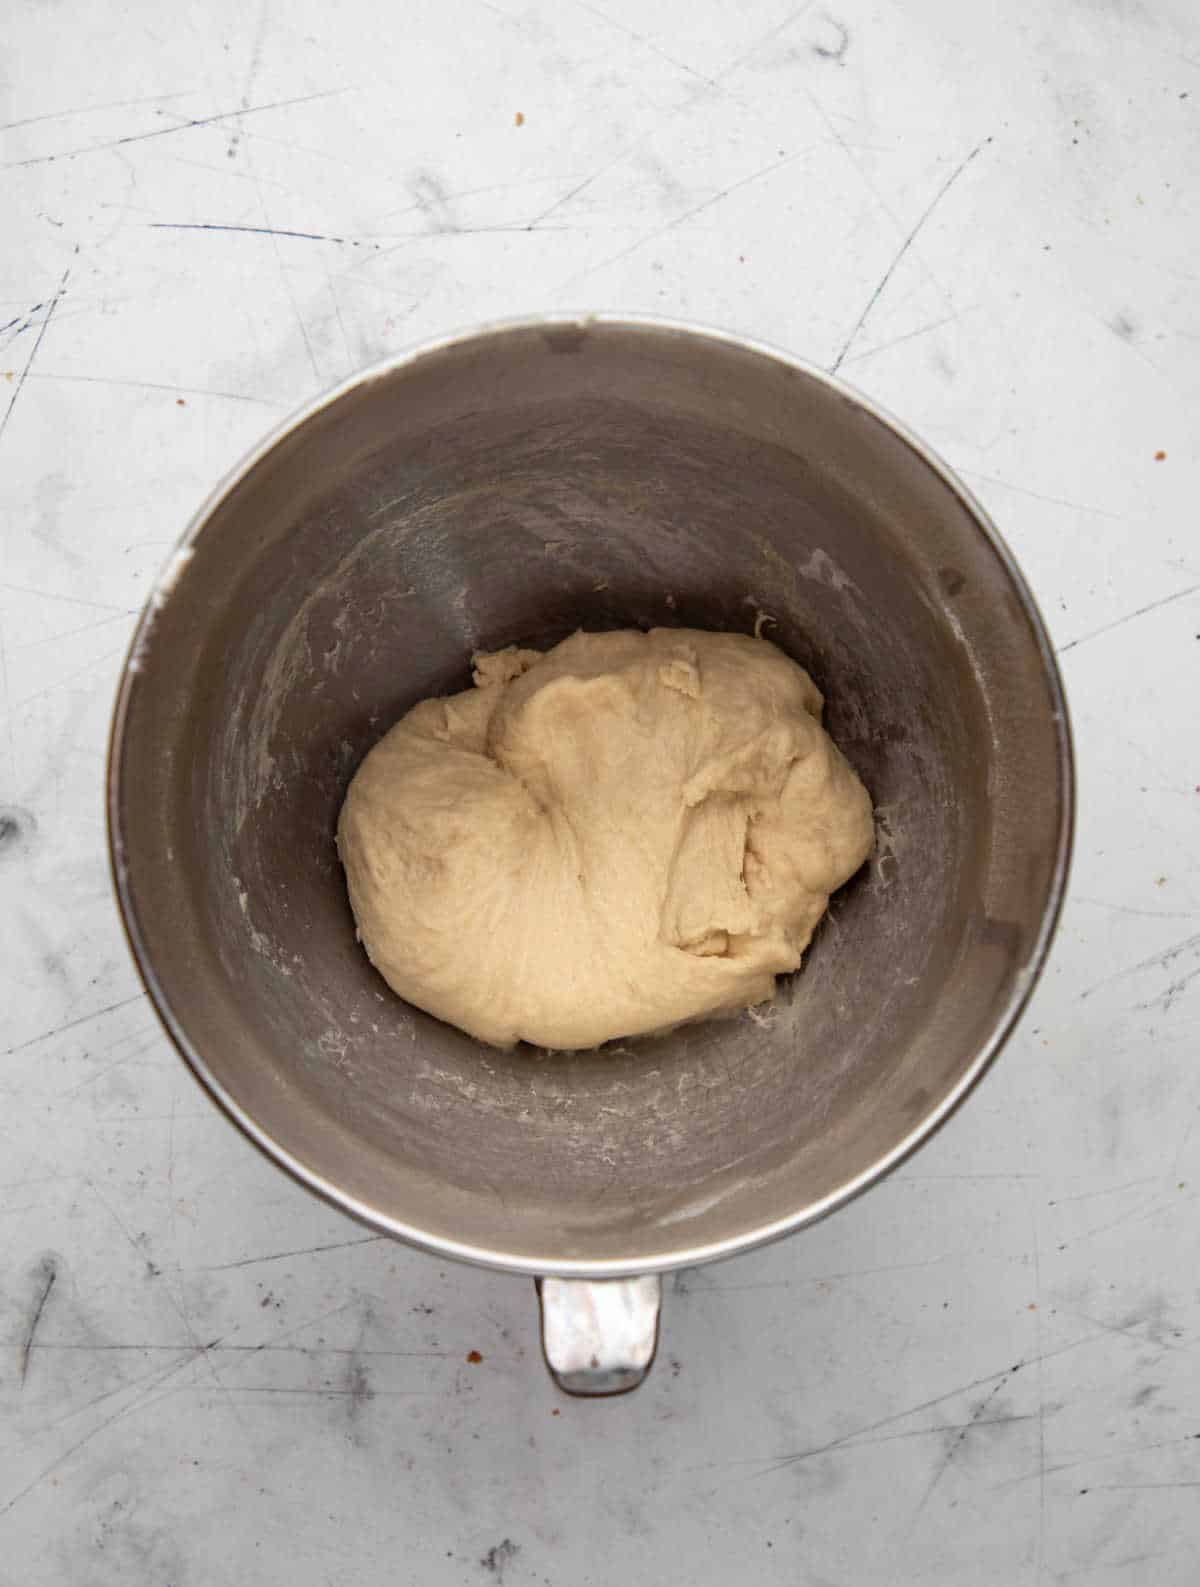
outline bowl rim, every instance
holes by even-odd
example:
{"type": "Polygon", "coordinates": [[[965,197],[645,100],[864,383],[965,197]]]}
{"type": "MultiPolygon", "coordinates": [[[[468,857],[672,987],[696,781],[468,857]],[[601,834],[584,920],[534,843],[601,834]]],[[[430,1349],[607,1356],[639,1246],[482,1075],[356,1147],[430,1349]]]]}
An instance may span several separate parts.
{"type": "Polygon", "coordinates": [[[411,344],[355,372],[314,396],[270,429],[218,482],[193,514],[147,596],[121,667],[106,756],[106,821],[110,870],[125,936],[145,991],[169,1039],[209,1095],[265,1156],[327,1202],[374,1229],[431,1254],[497,1270],[536,1276],[617,1278],[668,1271],[742,1254],[806,1227],[842,1207],[901,1164],[951,1117],[993,1062],[1015,1028],[1043,972],[1064,904],[1074,839],[1076,799],[1075,756],[1064,682],[1043,616],[1012,551],[984,506],[938,453],[881,404],[839,376],[764,340],[673,317],[615,311],[531,314],[496,319],[411,344]],[[601,328],[665,333],[748,352],[813,379],[876,420],[900,439],[956,496],[1001,563],[1034,634],[1053,702],[1060,799],[1053,871],[1037,935],[1027,962],[1015,973],[1010,993],[990,1032],[954,1086],[889,1150],[851,1180],[783,1217],[751,1226],[724,1240],[668,1248],[638,1259],[557,1259],[490,1248],[429,1233],[346,1190],[285,1147],[217,1080],[177,1017],[155,971],[153,955],[138,918],[125,857],[128,845],[121,818],[120,790],[127,721],[145,647],[192,551],[217,509],[279,443],[346,396],[461,345],[522,332],[584,332],[601,328]]]}

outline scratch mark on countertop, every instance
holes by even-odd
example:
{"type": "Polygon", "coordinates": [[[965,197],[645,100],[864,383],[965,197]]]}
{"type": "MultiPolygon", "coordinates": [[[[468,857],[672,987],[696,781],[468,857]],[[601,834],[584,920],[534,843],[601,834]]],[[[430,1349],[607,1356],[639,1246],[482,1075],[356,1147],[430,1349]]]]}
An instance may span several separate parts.
{"type": "MultiPolygon", "coordinates": [[[[354,1407],[365,1400],[397,1398],[433,1398],[439,1391],[435,1389],[402,1390],[370,1387],[364,1395],[362,1386],[356,1383],[347,1388],[299,1386],[280,1386],[260,1384],[237,1384],[234,1391],[238,1397],[237,1404],[253,1405],[253,1395],[284,1395],[330,1399],[349,1399],[354,1407]]],[[[178,1392],[183,1392],[188,1386],[184,1384],[178,1392]]],[[[351,1415],[358,1415],[353,1409],[351,1415]]]]}
{"type": "Polygon", "coordinates": [[[805,0],[805,2],[787,15],[782,21],[773,26],[760,36],[745,50],[722,68],[715,81],[719,85],[735,73],[743,64],[754,57],[764,46],[787,31],[813,8],[816,0],[805,0]]]}
{"type": "Polygon", "coordinates": [[[4,344],[6,348],[20,336],[41,323],[36,316],[47,308],[45,300],[40,300],[31,306],[23,313],[16,316],[0,328],[0,335],[11,331],[4,344]]]}
{"type": "Polygon", "coordinates": [[[1003,478],[982,472],[962,464],[955,464],[956,471],[965,475],[1048,504],[1058,505],[1094,516],[1106,518],[1119,522],[1124,521],[1124,515],[1086,503],[1082,503],[1055,495],[1036,491],[1003,478]]]}
{"type": "MultiPolygon", "coordinates": [[[[1046,1468],[1046,1475],[1056,1475],[1066,1471],[1117,1461],[1127,1461],[1139,1455],[1166,1448],[1177,1448],[1182,1445],[1195,1443],[1200,1434],[1188,1433],[1179,1436],[1123,1447],[1100,1453],[1090,1452],[1075,1458],[1055,1463],[1046,1468]]],[[[1007,1479],[996,1485],[1001,1488],[1010,1488],[1031,1480],[1040,1473],[1032,1469],[1007,1479]]]]}
{"type": "Polygon", "coordinates": [[[97,114],[108,110],[131,107],[147,104],[158,104],[188,96],[194,90],[185,90],[167,94],[155,95],[91,105],[75,107],[60,111],[44,113],[0,125],[0,133],[47,121],[65,119],[88,114],[97,114]]]}
{"type": "Polygon", "coordinates": [[[1098,1237],[1126,1224],[1151,1221],[1165,1214],[1169,1215],[1187,1206],[1192,1197],[1169,1196],[1165,1199],[1148,1205],[1143,1203],[1105,1224],[1086,1230],[1063,1244],[1063,1249],[1073,1247],[1090,1239],[1098,1237]]]}
{"type": "Polygon", "coordinates": [[[355,368],[356,360],[351,345],[349,334],[342,311],[334,276],[326,270],[325,275],[326,288],[333,307],[335,317],[346,358],[347,373],[355,368]]]}
{"type": "Polygon", "coordinates": [[[58,1266],[54,1259],[48,1256],[44,1258],[40,1269],[43,1282],[32,1312],[26,1337],[21,1351],[20,1382],[24,1386],[27,1376],[36,1333],[58,1275],[58,1266]]]}
{"type": "MultiPolygon", "coordinates": [[[[0,438],[1,440],[18,401],[53,317],[65,292],[72,268],[69,264],[64,271],[54,294],[47,307],[37,335],[4,414],[0,421],[0,438]]],[[[78,246],[74,251],[78,254],[78,246]]]]}
{"type": "MultiPolygon", "coordinates": [[[[152,1342],[103,1344],[66,1342],[40,1345],[38,1350],[56,1350],[88,1354],[101,1353],[184,1353],[181,1360],[165,1369],[156,1365],[140,1376],[100,1393],[91,1400],[49,1424],[53,1428],[74,1420],[99,1404],[148,1382],[151,1390],[180,1366],[197,1361],[197,1349],[190,1344],[167,1344],[152,1342]]],[[[284,1343],[296,1335],[321,1324],[349,1309],[356,1302],[350,1300],[271,1335],[270,1339],[253,1345],[232,1343],[224,1336],[219,1336],[200,1347],[205,1353],[241,1352],[247,1359],[263,1352],[292,1352],[308,1356],[314,1347],[284,1343]]],[[[342,1353],[325,1346],[319,1346],[317,1352],[342,1353]]],[[[449,1356],[449,1351],[436,1353],[449,1356]]]]}
{"type": "Polygon", "coordinates": [[[1041,1179],[1040,1173],[1013,1171],[997,1171],[933,1174],[903,1173],[896,1176],[890,1183],[894,1186],[904,1186],[922,1183],[961,1182],[973,1183],[994,1181],[1014,1183],[1041,1179]]]}
{"type": "MultiPolygon", "coordinates": [[[[157,1274],[155,1266],[147,1257],[145,1247],[132,1232],[110,1201],[97,1187],[93,1179],[85,1174],[80,1176],[82,1182],[107,1214],[139,1261],[150,1274],[157,1274]]],[[[180,1313],[182,1321],[186,1324],[186,1319],[180,1313]]],[[[190,1343],[196,1344],[193,1338],[190,1343]]]]}
{"type": "Polygon", "coordinates": [[[100,1018],[145,998],[144,991],[129,997],[64,1023],[2,1051],[0,1057],[7,1057],[59,1035],[100,1018]]]}
{"type": "MultiPolygon", "coordinates": [[[[205,1350],[217,1355],[234,1354],[298,1354],[306,1357],[362,1355],[366,1357],[388,1359],[452,1360],[457,1363],[462,1359],[459,1351],[437,1350],[410,1350],[287,1344],[283,1343],[238,1344],[219,1339],[205,1346],[205,1350]]],[[[39,1341],[37,1350],[77,1354],[106,1353],[169,1353],[190,1352],[193,1348],[189,1342],[143,1342],[117,1343],[65,1342],[43,1343],[39,1341]]],[[[493,1351],[491,1360],[504,1359],[493,1351]]],[[[315,1319],[304,1323],[302,1327],[311,1326],[315,1319]]]]}
{"type": "Polygon", "coordinates": [[[1044,1291],[1043,1287],[1039,1221],[1039,1210],[1034,1201],[1031,1186],[1026,1188],[1032,1243],[1036,1311],[1034,1315],[1036,1358],[1035,1367],[1037,1387],[1037,1451],[1039,1476],[1037,1549],[1035,1567],[1035,1581],[1040,1582],[1043,1572],[1046,1526],[1046,1457],[1045,1434],[1046,1398],[1046,1354],[1043,1348],[1044,1291]]]}
{"type": "MultiPolygon", "coordinates": [[[[165,392],[174,396],[183,395],[244,402],[276,409],[285,408],[287,403],[244,393],[155,382],[101,376],[35,371],[29,377],[35,381],[93,384],[111,387],[165,392]]],[[[48,596],[46,598],[70,600],[70,597],[48,596]]],[[[82,605],[96,605],[97,603],[78,601],[82,605]]],[[[1,584],[0,588],[16,588],[1,584]]]]}
{"type": "MultiPolygon", "coordinates": [[[[560,172],[524,177],[519,179],[445,191],[443,196],[447,201],[454,202],[483,195],[514,192],[533,187],[539,187],[577,180],[577,173],[560,172]]],[[[422,210],[422,202],[415,200],[399,208],[380,213],[375,218],[379,225],[422,210]]],[[[427,231],[420,235],[429,235],[427,231]]]]}
{"type": "Polygon", "coordinates": [[[36,701],[63,690],[77,679],[85,675],[89,676],[88,688],[94,688],[104,681],[101,670],[106,662],[124,654],[127,646],[123,643],[85,663],[43,688],[14,702],[10,702],[9,719],[18,711],[23,710],[36,701]]]}
{"type": "MultiPolygon", "coordinates": [[[[182,1287],[182,1265],[179,1255],[175,1185],[175,1130],[177,1106],[177,1098],[172,1093],[167,1124],[167,1174],[166,1178],[167,1206],[172,1246],[175,1256],[176,1271],[180,1274],[182,1287]]],[[[190,1339],[192,1335],[190,1320],[182,1306],[179,1311],[190,1339]]]]}
{"type": "MultiPolygon", "coordinates": [[[[589,266],[559,283],[556,290],[561,291],[622,260],[658,238],[681,226],[720,203],[734,193],[772,174],[804,157],[811,151],[806,148],[784,156],[728,185],[707,199],[676,216],[672,220],[644,235],[622,250],[589,266]]],[[[524,229],[533,229],[539,222],[535,221],[524,229]]]]}
{"type": "Polygon", "coordinates": [[[832,1451],[906,1419],[911,1416],[988,1384],[1005,1383],[1026,1363],[1020,1361],[1014,1365],[969,1381],[950,1390],[847,1433],[826,1443],[780,1457],[772,1457],[771,1462],[759,1475],[764,1476],[832,1451]]]}
{"type": "Polygon", "coordinates": [[[910,1519],[909,1531],[914,1527],[944,1475],[959,1454],[967,1436],[980,1422],[996,1397],[1005,1387],[1020,1367],[1020,1362],[1006,1372],[980,1401],[973,1414],[960,1428],[957,1436],[944,1453],[910,1519]]]}
{"type": "Polygon", "coordinates": [[[38,700],[43,700],[48,695],[56,694],[86,674],[89,680],[83,690],[94,689],[106,681],[102,669],[104,665],[118,655],[125,655],[125,644],[122,643],[78,667],[30,695],[25,695],[19,700],[10,701],[9,719],[38,700]]]}
{"type": "Polygon", "coordinates": [[[1148,1330],[1139,1332],[1139,1328],[1147,1319],[1124,1323],[1111,1322],[1074,1308],[1071,1314],[1105,1332],[1128,1339],[1143,1349],[1150,1348],[1162,1351],[1176,1351],[1188,1354],[1193,1346],[1153,1335],[1148,1330]]]}
{"type": "Polygon", "coordinates": [[[1061,656],[1081,645],[1110,632],[1149,613],[1180,601],[1200,591],[1200,584],[1194,584],[1182,590],[1156,600],[1102,626],[1070,641],[1058,649],[1057,654],[1061,656]]]}
{"type": "MultiPolygon", "coordinates": [[[[75,1084],[58,1093],[58,1102],[65,1102],[111,1073],[131,1063],[143,1054],[159,1047],[164,1037],[162,1026],[155,1020],[139,1031],[132,1033],[130,1039],[144,1036],[148,1037],[111,1062],[90,1072],[75,1084]]],[[[133,1115],[110,1119],[93,1114],[92,1119],[96,1125],[112,1122],[125,1126],[142,1126],[152,1122],[165,1122],[174,1115],[168,1114],[147,1115],[139,1112],[133,1115]]],[[[207,1108],[202,1112],[186,1116],[192,1118],[221,1117],[214,1109],[207,1108]]]]}
{"type": "MultiPolygon", "coordinates": [[[[268,18],[269,0],[261,0],[241,102],[242,111],[248,110],[256,80],[261,66],[268,18]]],[[[227,159],[234,159],[242,136],[242,128],[236,119],[226,150],[227,159]]]]}
{"type": "Polygon", "coordinates": [[[794,1288],[816,1284],[837,1282],[938,1266],[946,1261],[946,1255],[937,1258],[898,1264],[886,1264],[869,1268],[804,1275],[786,1279],[761,1281],[739,1284],[697,1283],[693,1275],[689,1275],[688,1289],[678,1292],[684,1295],[724,1295],[754,1291],[794,1288]]]}
{"type": "Polygon", "coordinates": [[[959,178],[981,153],[993,140],[990,135],[974,147],[946,178],[906,236],[858,317],[830,369],[830,373],[837,373],[875,305],[885,290],[894,273],[933,214],[959,178]]]}
{"type": "MultiPolygon", "coordinates": [[[[137,615],[133,610],[126,612],[112,613],[64,631],[56,631],[13,647],[14,651],[26,651],[38,648],[47,644],[57,644],[69,638],[73,638],[108,626],[115,622],[127,620],[137,615]]],[[[0,631],[0,666],[3,666],[3,637],[0,631]]]]}
{"type": "Polygon", "coordinates": [[[574,0],[577,9],[587,12],[634,41],[670,65],[709,88],[717,87],[717,81],[663,50],[649,38],[595,6],[588,4],[586,0],[574,0]]]}
{"type": "Polygon", "coordinates": [[[275,227],[214,223],[193,223],[149,222],[146,229],[189,230],[235,233],[243,233],[344,244],[348,240],[344,237],[275,227]]]}
{"type": "Polygon", "coordinates": [[[1047,1203],[1052,1207],[1080,1201],[1094,1199],[1101,1196],[1121,1194],[1132,1189],[1154,1183],[1154,1176],[1147,1176],[1139,1179],[1132,1180],[1118,1186],[1107,1186],[1092,1190],[1066,1196],[1056,1197],[1047,1203]]]}
{"type": "MultiPolygon", "coordinates": [[[[899,235],[904,232],[906,223],[898,214],[890,201],[889,191],[882,190],[870,168],[859,158],[862,153],[883,151],[866,145],[849,143],[837,124],[838,120],[846,118],[828,112],[821,98],[803,80],[800,86],[805,97],[824,126],[831,140],[841,151],[863,185],[873,198],[881,213],[886,216],[899,235]]],[[[957,316],[959,312],[952,295],[934,271],[927,258],[918,254],[915,261],[952,315],[957,316]]]]}
{"type": "Polygon", "coordinates": [[[148,1399],[153,1390],[194,1360],[200,1351],[188,1353],[182,1360],[170,1364],[154,1377],[142,1394],[138,1395],[132,1403],[117,1410],[76,1441],[40,1471],[25,1485],[0,1506],[0,1518],[6,1516],[25,1498],[56,1473],[76,1453],[113,1425],[142,1408],[146,1408],[158,1402],[148,1399]]]}
{"type": "MultiPolygon", "coordinates": [[[[197,1339],[188,1308],[182,1280],[182,1263],[179,1259],[174,1178],[175,1151],[174,1132],[174,1101],[172,1102],[172,1118],[168,1125],[168,1172],[167,1176],[168,1210],[175,1270],[180,1280],[180,1293],[176,1297],[167,1283],[160,1286],[171,1308],[176,1314],[198,1359],[228,1407],[244,1438],[249,1442],[249,1429],[231,1392],[210,1356],[212,1348],[220,1342],[219,1338],[204,1343],[197,1339]]],[[[113,1222],[150,1277],[160,1277],[160,1270],[147,1256],[144,1246],[132,1232],[115,1207],[101,1191],[90,1177],[84,1176],[84,1182],[91,1193],[113,1222]]]]}
{"type": "Polygon", "coordinates": [[[1085,1000],[1100,990],[1151,969],[1166,969],[1177,959],[1187,952],[1200,951],[1200,933],[1196,933],[1177,941],[1132,965],[1107,976],[1089,986],[1079,994],[1079,1001],[1085,1000]]]}
{"type": "Polygon", "coordinates": [[[186,119],[172,126],[124,136],[119,138],[63,151],[0,164],[0,169],[22,168],[99,152],[224,122],[236,117],[264,113],[337,96],[351,91],[348,86],[250,107],[240,107],[203,117],[186,119]]]}
{"type": "MultiPolygon", "coordinates": [[[[595,183],[635,153],[643,140],[638,140],[615,154],[611,160],[605,160],[602,166],[571,187],[560,197],[533,216],[525,225],[526,232],[538,232],[541,228],[541,222],[546,221],[554,214],[595,183]]],[[[406,210],[399,213],[406,214],[406,210]]]]}
{"type": "Polygon", "coordinates": [[[870,347],[843,360],[843,365],[860,363],[874,356],[911,340],[921,337],[958,320],[961,316],[961,312],[955,312],[896,337],[870,347]]]}
{"type": "Polygon", "coordinates": [[[1141,909],[1114,902],[1076,894],[1072,898],[1072,904],[1082,904],[1104,909],[1117,914],[1143,918],[1160,919],[1181,919],[1186,920],[1195,919],[1200,911],[1166,911],[1141,909]]]}
{"type": "Polygon", "coordinates": [[[590,175],[578,182],[564,194],[534,216],[527,222],[526,229],[531,231],[540,229],[542,222],[567,204],[632,154],[638,146],[636,143],[624,149],[590,175]]]}
{"type": "Polygon", "coordinates": [[[378,1234],[352,1239],[245,1258],[228,1263],[212,1265],[203,1270],[212,1272],[224,1271],[306,1255],[380,1242],[391,1237],[383,1234],[378,1234]]]}
{"type": "MultiPolygon", "coordinates": [[[[1035,1412],[991,1417],[974,1417],[962,1422],[943,1422],[917,1428],[881,1434],[877,1437],[850,1435],[850,1439],[841,1446],[847,1452],[876,1447],[893,1442],[901,1442],[948,1435],[966,1430],[1022,1425],[1036,1420],[1035,1412]]],[[[688,1471],[700,1471],[761,1464],[776,1457],[757,1457],[757,1458],[707,1462],[702,1465],[689,1467],[688,1471]]]]}
{"type": "MultiPolygon", "coordinates": [[[[162,162],[215,175],[225,181],[231,178],[239,182],[254,184],[255,179],[250,173],[240,170],[234,165],[219,165],[208,161],[191,158],[169,149],[161,153],[162,162]]],[[[311,195],[273,178],[263,180],[265,185],[287,197],[302,202],[311,195]]],[[[256,132],[250,132],[247,136],[263,141],[256,132]]],[[[267,140],[283,147],[283,140],[267,140]]]]}
{"type": "MultiPolygon", "coordinates": [[[[103,1390],[77,1407],[45,1423],[45,1431],[51,1431],[75,1421],[103,1403],[148,1385],[147,1392],[151,1391],[158,1382],[170,1377],[171,1372],[196,1360],[195,1353],[189,1345],[183,1344],[170,1347],[169,1353],[181,1358],[165,1367],[159,1361],[137,1376],[126,1379],[111,1388],[103,1390]]],[[[38,1342],[38,1353],[71,1350],[72,1346],[38,1342]]],[[[109,1347],[101,1345],[88,1345],[77,1348],[89,1354],[96,1350],[105,1351],[109,1347]]]]}
{"type": "Polygon", "coordinates": [[[1070,1341],[1050,1351],[1038,1352],[998,1372],[988,1374],[959,1385],[950,1390],[844,1434],[823,1444],[780,1457],[762,1457],[734,1462],[743,1465],[762,1465],[764,1461],[770,1462],[754,1477],[762,1477],[846,1446],[852,1449],[868,1435],[983,1386],[1011,1378],[1015,1372],[1095,1344],[1107,1336],[1098,1331],[1070,1341]]]}
{"type": "Polygon", "coordinates": [[[18,769],[17,754],[15,741],[14,714],[11,708],[11,695],[6,642],[3,622],[0,620],[0,694],[2,694],[5,708],[6,732],[10,766],[10,774],[14,787],[17,781],[18,769]]]}
{"type": "Polygon", "coordinates": [[[1134,1490],[1195,1488],[1200,1487],[1200,1479],[1188,1480],[1102,1484],[1089,1486],[1084,1492],[1107,1491],[1125,1491],[1134,1490]]]}
{"type": "Polygon", "coordinates": [[[271,249],[274,255],[281,286],[290,306],[310,365],[316,380],[320,383],[324,377],[317,359],[310,334],[289,274],[285,266],[278,238],[275,234],[264,187],[260,180],[256,164],[247,148],[245,164],[253,178],[260,212],[271,249]]]}
{"type": "Polygon", "coordinates": [[[1186,989],[1200,976],[1200,965],[1175,979],[1163,991],[1148,999],[1134,1005],[1138,1010],[1145,1011],[1161,1008],[1164,1012],[1168,1012],[1186,989]]]}

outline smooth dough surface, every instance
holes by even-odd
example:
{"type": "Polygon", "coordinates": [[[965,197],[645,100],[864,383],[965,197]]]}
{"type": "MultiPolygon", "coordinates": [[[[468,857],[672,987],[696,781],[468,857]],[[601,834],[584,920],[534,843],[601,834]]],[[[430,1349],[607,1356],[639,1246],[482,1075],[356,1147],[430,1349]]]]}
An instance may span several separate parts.
{"type": "Polygon", "coordinates": [[[765,639],[674,629],[577,634],[545,653],[515,648],[475,657],[474,689],[417,704],[369,753],[350,785],[339,820],[338,843],[361,939],[373,964],[402,998],[498,1047],[522,1040],[556,1049],[577,1049],[760,1003],[773,996],[775,975],[795,969],[832,892],[857,871],[873,844],[872,808],[866,789],[820,725],[823,698],[807,674],[765,639]]]}

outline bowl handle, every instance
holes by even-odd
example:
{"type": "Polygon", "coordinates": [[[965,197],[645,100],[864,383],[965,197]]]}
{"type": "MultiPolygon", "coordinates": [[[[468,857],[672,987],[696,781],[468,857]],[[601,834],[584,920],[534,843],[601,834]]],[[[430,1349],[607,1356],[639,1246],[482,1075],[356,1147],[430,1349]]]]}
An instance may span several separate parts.
{"type": "Polygon", "coordinates": [[[547,1365],[558,1386],[572,1395],[589,1396],[619,1394],[640,1385],[652,1363],[657,1345],[662,1286],[658,1275],[606,1280],[546,1278],[537,1281],[541,1310],[542,1345],[547,1365]]]}

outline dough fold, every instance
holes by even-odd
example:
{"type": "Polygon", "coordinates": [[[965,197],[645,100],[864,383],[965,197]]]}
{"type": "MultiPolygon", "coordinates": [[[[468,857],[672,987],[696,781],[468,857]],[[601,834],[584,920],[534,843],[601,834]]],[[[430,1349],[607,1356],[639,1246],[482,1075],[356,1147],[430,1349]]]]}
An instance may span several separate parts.
{"type": "Polygon", "coordinates": [[[371,961],[399,996],[497,1047],[525,1041],[555,1049],[579,1049],[763,1002],[773,995],[776,976],[797,967],[830,895],[862,865],[874,838],[871,803],[865,788],[821,726],[822,696],[807,674],[768,641],[743,635],[662,629],[575,635],[546,653],[514,647],[474,658],[474,689],[416,705],[368,754],[350,785],[339,819],[338,844],[359,934],[371,961]]]}

